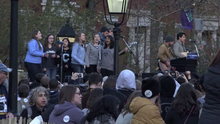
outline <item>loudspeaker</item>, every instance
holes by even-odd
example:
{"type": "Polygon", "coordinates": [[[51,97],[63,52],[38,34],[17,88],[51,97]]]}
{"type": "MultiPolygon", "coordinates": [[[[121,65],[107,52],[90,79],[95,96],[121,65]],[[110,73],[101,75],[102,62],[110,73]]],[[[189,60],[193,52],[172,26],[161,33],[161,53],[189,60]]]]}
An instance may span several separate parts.
{"type": "Polygon", "coordinates": [[[194,19],[195,25],[195,30],[200,31],[204,30],[203,29],[203,19],[197,18],[194,19]]]}

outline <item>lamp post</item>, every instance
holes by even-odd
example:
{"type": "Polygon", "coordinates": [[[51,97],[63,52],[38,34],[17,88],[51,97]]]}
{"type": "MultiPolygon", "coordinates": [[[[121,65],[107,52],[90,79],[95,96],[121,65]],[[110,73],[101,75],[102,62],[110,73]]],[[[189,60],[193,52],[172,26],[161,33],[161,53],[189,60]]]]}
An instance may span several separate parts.
{"type": "Polygon", "coordinates": [[[11,0],[11,14],[10,31],[10,50],[9,67],[13,69],[11,73],[9,73],[9,99],[8,104],[10,108],[12,113],[17,113],[17,79],[18,61],[18,0],[11,0]]]}
{"type": "MultiPolygon", "coordinates": [[[[62,27],[62,28],[58,34],[57,37],[61,38],[60,39],[60,40],[64,38],[75,38],[75,32],[71,26],[69,26],[69,19],[67,19],[66,25],[62,27]]],[[[63,56],[64,58],[63,53],[63,42],[62,45],[60,56],[61,60],[60,71],[60,82],[63,83],[63,56]]]]}
{"type": "Polygon", "coordinates": [[[119,74],[119,56],[118,56],[120,33],[122,32],[120,28],[120,25],[123,25],[128,21],[130,13],[131,4],[132,0],[107,0],[103,0],[103,4],[105,17],[106,21],[111,25],[115,25],[114,26],[113,32],[115,41],[114,46],[114,74],[117,75],[119,74]],[[112,20],[112,16],[113,14],[120,15],[122,15],[122,20],[119,22],[113,22],[112,20]],[[127,21],[124,22],[125,17],[127,10],[128,2],[130,1],[130,5],[129,10],[127,21]],[[109,20],[106,16],[106,5],[107,5],[109,16],[110,19],[109,20]]]}

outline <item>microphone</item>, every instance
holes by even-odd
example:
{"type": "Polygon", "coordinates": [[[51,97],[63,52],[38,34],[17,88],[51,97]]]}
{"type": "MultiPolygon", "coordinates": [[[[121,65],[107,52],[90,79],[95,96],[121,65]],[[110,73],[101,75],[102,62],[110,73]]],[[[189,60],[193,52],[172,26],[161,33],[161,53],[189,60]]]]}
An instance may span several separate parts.
{"type": "Polygon", "coordinates": [[[122,36],[120,35],[121,38],[124,38],[126,36],[122,36]]]}
{"type": "Polygon", "coordinates": [[[191,42],[196,43],[197,41],[190,39],[188,40],[191,42]]]}

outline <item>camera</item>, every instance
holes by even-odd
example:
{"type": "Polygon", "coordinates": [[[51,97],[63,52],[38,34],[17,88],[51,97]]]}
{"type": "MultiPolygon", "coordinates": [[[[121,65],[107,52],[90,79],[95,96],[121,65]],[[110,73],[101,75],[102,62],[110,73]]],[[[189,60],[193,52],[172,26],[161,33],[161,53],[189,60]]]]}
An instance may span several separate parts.
{"type": "Polygon", "coordinates": [[[83,73],[78,73],[78,78],[83,78],[83,73]]]}

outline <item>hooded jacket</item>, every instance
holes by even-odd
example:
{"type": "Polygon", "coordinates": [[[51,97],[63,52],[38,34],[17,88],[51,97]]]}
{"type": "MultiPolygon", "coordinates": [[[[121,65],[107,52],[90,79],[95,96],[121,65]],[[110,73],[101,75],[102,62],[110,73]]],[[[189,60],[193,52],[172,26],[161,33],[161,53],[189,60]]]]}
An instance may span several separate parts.
{"type": "Polygon", "coordinates": [[[125,69],[127,70],[123,70],[120,74],[117,80],[116,85],[116,89],[118,90],[126,96],[127,96],[127,99],[133,91],[136,90],[136,86],[135,77],[134,73],[132,71],[125,69]]]}
{"type": "Polygon", "coordinates": [[[206,93],[204,106],[203,107],[201,116],[199,122],[199,124],[218,124],[220,121],[220,107],[219,109],[220,103],[220,69],[220,64],[217,64],[210,67],[209,67],[208,71],[205,75],[204,82],[203,86],[206,93]]]}
{"type": "Polygon", "coordinates": [[[129,107],[132,113],[134,114],[132,119],[131,124],[165,124],[160,114],[158,107],[152,102],[148,99],[143,97],[137,97],[133,99],[129,107]]]}
{"type": "Polygon", "coordinates": [[[59,100],[58,102],[59,98],[59,91],[52,91],[51,89],[50,94],[49,101],[47,101],[51,104],[58,104],[59,100]]]}
{"type": "Polygon", "coordinates": [[[49,119],[49,123],[64,124],[68,123],[69,124],[80,124],[80,123],[81,120],[84,116],[83,112],[75,105],[69,102],[64,102],[64,104],[60,104],[56,105],[54,109],[50,115],[49,119]]]}

